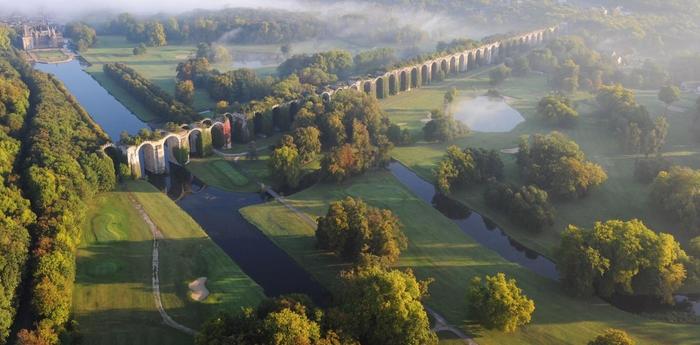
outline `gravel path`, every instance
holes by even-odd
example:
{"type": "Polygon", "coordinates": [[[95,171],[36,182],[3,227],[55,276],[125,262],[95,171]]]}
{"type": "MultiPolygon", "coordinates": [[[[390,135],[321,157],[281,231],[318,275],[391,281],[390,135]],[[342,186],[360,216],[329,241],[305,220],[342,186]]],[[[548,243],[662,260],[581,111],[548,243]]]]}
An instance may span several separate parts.
{"type": "Polygon", "coordinates": [[[182,332],[193,336],[197,334],[195,330],[178,323],[171,318],[164,309],[161,298],[159,279],[159,240],[163,239],[163,235],[145,211],[140,203],[129,192],[129,199],[142,218],[147,224],[153,236],[152,259],[152,287],[155,303],[159,313],[164,323],[168,326],[182,332]]]}

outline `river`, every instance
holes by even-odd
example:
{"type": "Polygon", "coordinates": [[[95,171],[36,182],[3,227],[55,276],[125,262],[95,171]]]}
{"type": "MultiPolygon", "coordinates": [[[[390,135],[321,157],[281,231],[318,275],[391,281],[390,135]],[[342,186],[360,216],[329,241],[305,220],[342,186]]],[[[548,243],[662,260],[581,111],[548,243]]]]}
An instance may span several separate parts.
{"type": "MultiPolygon", "coordinates": [[[[156,176],[149,179],[154,185],[174,199],[180,207],[196,220],[213,240],[254,280],[262,287],[269,296],[295,292],[308,294],[317,302],[322,304],[329,300],[328,292],[287,254],[254,226],[242,217],[238,210],[243,207],[264,202],[263,196],[256,193],[234,193],[207,186],[184,170],[174,165],[172,176],[156,176]]],[[[538,274],[554,280],[558,279],[556,265],[549,259],[524,247],[487,219],[457,202],[437,195],[434,186],[401,164],[393,161],[388,168],[400,182],[424,201],[434,206],[455,223],[464,232],[482,245],[493,250],[509,261],[520,264],[538,274]]],[[[148,125],[142,122],[85,72],[77,61],[63,64],[37,64],[35,68],[56,75],[74,95],[92,117],[116,142],[120,132],[124,130],[133,133],[148,125]]]]}
{"type": "MultiPolygon", "coordinates": [[[[255,193],[234,193],[207,186],[179,166],[171,165],[171,176],[149,176],[149,181],[162,191],[166,193],[205,230],[208,235],[220,247],[240,266],[242,270],[262,287],[268,297],[291,293],[303,293],[309,295],[316,302],[323,305],[329,300],[328,292],[286,253],[255,227],[240,215],[239,208],[264,202],[262,195],[255,193]]],[[[119,134],[125,130],[131,134],[149,125],[141,121],[98,83],[83,68],[77,60],[68,63],[56,64],[35,64],[36,69],[53,74],[60,79],[90,115],[108,134],[115,143],[119,140],[119,134]]]]}

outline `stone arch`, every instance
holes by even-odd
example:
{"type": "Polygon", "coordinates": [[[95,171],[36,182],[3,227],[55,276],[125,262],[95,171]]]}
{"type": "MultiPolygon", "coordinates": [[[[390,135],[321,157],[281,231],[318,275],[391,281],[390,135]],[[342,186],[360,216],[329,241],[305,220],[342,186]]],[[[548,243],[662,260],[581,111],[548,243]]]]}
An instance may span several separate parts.
{"type": "Polygon", "coordinates": [[[449,73],[449,63],[447,59],[442,59],[440,64],[440,68],[441,70],[444,74],[446,77],[449,73]]]}
{"type": "MultiPolygon", "coordinates": [[[[289,103],[289,113],[291,122],[293,122],[295,119],[300,107],[298,102],[297,101],[293,101],[289,103]]],[[[233,124],[233,119],[232,122],[233,124]]]]}
{"type": "Polygon", "coordinates": [[[214,122],[210,128],[212,140],[212,147],[219,149],[226,147],[227,144],[225,127],[223,123],[219,122],[214,122]]]}
{"type": "MultiPolygon", "coordinates": [[[[322,100],[327,103],[330,102],[331,98],[331,94],[328,92],[323,92],[321,95],[322,100]]],[[[274,111],[274,108],[273,109],[274,111]]]]}
{"type": "Polygon", "coordinates": [[[202,130],[198,128],[194,128],[187,133],[187,143],[188,141],[190,155],[194,154],[199,156],[203,156],[203,152],[199,149],[203,146],[203,141],[202,130]]]}
{"type": "Polygon", "coordinates": [[[391,73],[389,77],[389,94],[394,95],[398,93],[398,87],[397,78],[395,73],[391,73]]]}
{"type": "Polygon", "coordinates": [[[375,80],[375,89],[376,95],[375,93],[376,98],[381,99],[386,97],[386,93],[384,77],[380,77],[375,80]]]}
{"type": "Polygon", "coordinates": [[[213,120],[209,118],[205,118],[200,121],[200,124],[205,125],[203,126],[208,127],[212,126],[213,122],[213,120]]]}
{"type": "Polygon", "coordinates": [[[408,77],[406,70],[402,70],[399,75],[399,82],[400,80],[399,87],[400,91],[406,91],[410,90],[409,82],[408,77]]]}
{"type": "Polygon", "coordinates": [[[430,82],[430,78],[431,74],[428,65],[422,65],[421,68],[421,85],[428,85],[430,82]]]}
{"type": "Polygon", "coordinates": [[[452,56],[450,59],[450,64],[449,69],[450,73],[454,74],[457,73],[457,61],[455,56],[452,56]]]}
{"type": "Polygon", "coordinates": [[[363,85],[363,91],[367,94],[372,94],[372,92],[373,86],[371,81],[365,81],[363,85]]]}
{"type": "Polygon", "coordinates": [[[412,88],[416,88],[420,86],[418,67],[414,67],[411,69],[410,80],[411,80],[410,87],[412,88]]]}
{"type": "Polygon", "coordinates": [[[153,143],[147,141],[139,145],[136,149],[140,164],[139,165],[140,171],[138,172],[140,176],[146,176],[146,172],[149,172],[155,174],[159,173],[157,166],[158,166],[156,149],[153,143]]]}
{"type": "Polygon", "coordinates": [[[163,145],[165,152],[165,157],[167,161],[166,168],[169,172],[169,163],[180,165],[186,164],[189,160],[189,152],[183,151],[187,155],[181,158],[182,161],[178,160],[178,155],[181,155],[175,151],[181,149],[181,140],[179,136],[174,134],[170,134],[163,139],[163,145]]]}
{"type": "Polygon", "coordinates": [[[437,61],[433,61],[435,62],[432,62],[430,70],[431,71],[431,75],[430,77],[431,81],[435,79],[437,79],[439,68],[437,61]]]}
{"type": "Polygon", "coordinates": [[[467,64],[467,71],[470,71],[476,68],[476,62],[475,53],[472,51],[468,53],[467,64]]]}
{"type": "Polygon", "coordinates": [[[466,72],[467,68],[467,62],[464,54],[460,54],[459,56],[458,67],[458,71],[461,72],[466,72]]]}

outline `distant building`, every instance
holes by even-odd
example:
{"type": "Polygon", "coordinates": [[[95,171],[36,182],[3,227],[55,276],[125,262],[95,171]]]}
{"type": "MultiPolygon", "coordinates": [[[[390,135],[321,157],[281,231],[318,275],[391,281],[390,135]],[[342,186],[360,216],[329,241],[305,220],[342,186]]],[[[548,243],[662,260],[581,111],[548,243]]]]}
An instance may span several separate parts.
{"type": "Polygon", "coordinates": [[[48,48],[61,48],[64,44],[64,39],[62,33],[56,27],[51,25],[42,24],[40,25],[22,25],[22,35],[21,39],[22,47],[25,50],[48,48]]]}

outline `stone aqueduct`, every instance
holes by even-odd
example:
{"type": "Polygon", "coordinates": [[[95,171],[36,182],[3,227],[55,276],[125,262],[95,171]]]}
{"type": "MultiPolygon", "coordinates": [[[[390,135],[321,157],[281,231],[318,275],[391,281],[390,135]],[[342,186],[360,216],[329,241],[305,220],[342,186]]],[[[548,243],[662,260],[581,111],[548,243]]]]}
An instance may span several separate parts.
{"type": "MultiPolygon", "coordinates": [[[[429,84],[439,75],[446,76],[471,71],[478,67],[499,62],[521,48],[539,44],[549,39],[558,31],[558,27],[550,27],[483,45],[479,47],[456,53],[448,54],[419,63],[394,69],[383,74],[351,81],[339,85],[329,86],[320,94],[327,102],[335,92],[346,89],[352,89],[365,92],[378,98],[383,98],[429,84]]],[[[215,118],[207,118],[188,125],[184,125],[176,132],[160,130],[161,138],[157,140],[148,140],[135,145],[107,145],[119,148],[125,158],[133,176],[141,177],[145,171],[156,174],[162,174],[170,171],[168,162],[176,164],[185,164],[188,162],[178,162],[174,153],[175,148],[185,148],[187,152],[201,155],[207,153],[203,146],[207,145],[204,138],[208,138],[211,145],[212,131],[218,131],[223,140],[223,146],[230,149],[234,134],[246,132],[251,119],[243,113],[227,113],[215,118]]],[[[274,106],[269,111],[274,114],[284,110],[293,118],[302,99],[274,106]]]]}

